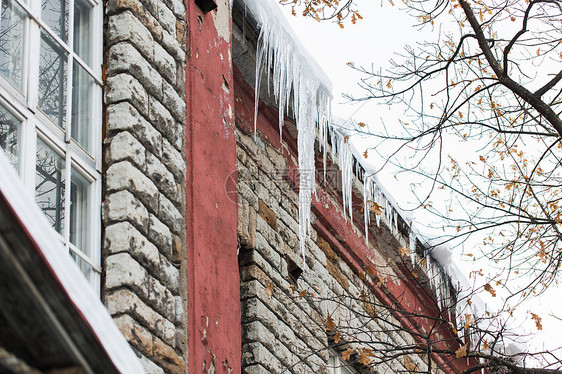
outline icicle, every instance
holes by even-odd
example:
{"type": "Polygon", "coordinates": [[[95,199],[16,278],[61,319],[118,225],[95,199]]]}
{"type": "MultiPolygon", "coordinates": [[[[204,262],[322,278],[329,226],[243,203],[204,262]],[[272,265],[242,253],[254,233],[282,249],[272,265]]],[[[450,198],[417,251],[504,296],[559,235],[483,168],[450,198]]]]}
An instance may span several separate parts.
{"type": "Polygon", "coordinates": [[[352,216],[352,185],[354,176],[353,173],[353,156],[351,148],[349,144],[347,144],[344,136],[339,136],[339,148],[338,163],[341,171],[342,191],[342,195],[344,218],[346,218],[346,209],[350,219],[352,216]]]}
{"type": "Polygon", "coordinates": [[[410,225],[409,242],[410,255],[411,263],[415,265],[416,248],[417,236],[412,224],[410,225]]]}
{"type": "Polygon", "coordinates": [[[363,188],[364,213],[365,236],[366,244],[368,246],[368,227],[370,223],[370,214],[371,206],[370,199],[372,195],[372,181],[370,176],[366,176],[364,179],[363,188]]]}
{"type": "Polygon", "coordinates": [[[272,81],[273,95],[278,104],[279,114],[279,129],[281,138],[285,110],[289,109],[291,105],[295,114],[298,134],[298,160],[300,176],[299,197],[299,239],[301,252],[304,258],[305,242],[310,230],[310,218],[312,195],[315,191],[315,151],[314,147],[317,130],[322,150],[326,150],[326,136],[330,122],[331,104],[331,84],[323,72],[300,44],[297,38],[286,23],[277,3],[272,0],[243,0],[249,11],[256,19],[260,32],[257,45],[256,66],[254,131],[257,130],[258,109],[262,75],[266,72],[267,82],[272,81]]]}

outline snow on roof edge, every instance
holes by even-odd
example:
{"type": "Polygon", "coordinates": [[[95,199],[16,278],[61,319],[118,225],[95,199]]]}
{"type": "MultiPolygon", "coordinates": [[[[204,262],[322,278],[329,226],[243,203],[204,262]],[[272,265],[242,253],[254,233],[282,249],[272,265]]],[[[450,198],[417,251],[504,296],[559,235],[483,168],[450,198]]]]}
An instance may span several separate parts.
{"type": "Polygon", "coordinates": [[[273,0],[230,0],[233,5],[235,1],[239,1],[244,5],[246,10],[255,18],[258,23],[258,27],[274,27],[277,33],[284,33],[283,38],[287,40],[291,40],[294,45],[294,50],[298,52],[301,57],[307,64],[310,72],[314,72],[318,81],[319,79],[328,91],[332,92],[332,85],[331,81],[325,72],[316,61],[304,46],[290,25],[286,20],[277,2],[273,0]]]}
{"type": "Polygon", "coordinates": [[[53,270],[55,275],[74,305],[82,314],[117,369],[124,374],[134,374],[145,373],[139,360],[119,330],[105,307],[65,248],[55,234],[43,213],[33,200],[23,193],[26,189],[2,150],[0,148],[0,191],[24,225],[43,256],[53,270]]]}

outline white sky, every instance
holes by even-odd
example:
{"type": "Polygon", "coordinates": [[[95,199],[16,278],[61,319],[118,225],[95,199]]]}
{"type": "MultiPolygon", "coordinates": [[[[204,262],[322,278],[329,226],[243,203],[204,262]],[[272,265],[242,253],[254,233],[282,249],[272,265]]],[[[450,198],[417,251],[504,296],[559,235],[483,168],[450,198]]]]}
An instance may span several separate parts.
{"type": "MultiPolygon", "coordinates": [[[[355,25],[347,22],[343,30],[332,22],[319,22],[299,16],[295,17],[290,15],[291,10],[289,6],[282,7],[287,19],[303,44],[330,78],[333,85],[333,114],[344,119],[352,118],[366,123],[370,126],[378,126],[383,119],[387,125],[397,121],[402,114],[398,109],[369,103],[363,105],[346,103],[341,93],[351,93],[360,94],[361,90],[357,85],[360,75],[347,66],[348,61],[367,67],[373,65],[378,68],[388,66],[388,61],[393,55],[402,51],[405,44],[414,44],[416,40],[430,39],[436,31],[428,30],[421,31],[413,27],[415,21],[397,6],[393,7],[385,0],[358,0],[359,10],[364,19],[355,25]]],[[[552,287],[547,293],[524,306],[519,308],[520,317],[525,329],[535,335],[529,343],[531,349],[542,350],[544,346],[551,349],[561,346],[562,322],[548,315],[553,312],[560,316],[557,306],[561,293],[561,289],[552,287]],[[543,330],[538,333],[526,310],[531,310],[542,317],[543,330]]],[[[391,191],[401,208],[407,207],[406,201],[413,201],[409,181],[394,178],[393,172],[389,171],[377,175],[387,190],[391,191]]],[[[467,269],[466,277],[475,266],[487,268],[486,264],[466,262],[466,258],[458,250],[453,252],[453,258],[463,269],[467,269]]],[[[417,221],[434,220],[423,211],[414,214],[417,221]]],[[[487,302],[495,302],[487,295],[482,295],[487,302]]],[[[465,148],[463,152],[470,152],[469,148],[465,148]]]]}

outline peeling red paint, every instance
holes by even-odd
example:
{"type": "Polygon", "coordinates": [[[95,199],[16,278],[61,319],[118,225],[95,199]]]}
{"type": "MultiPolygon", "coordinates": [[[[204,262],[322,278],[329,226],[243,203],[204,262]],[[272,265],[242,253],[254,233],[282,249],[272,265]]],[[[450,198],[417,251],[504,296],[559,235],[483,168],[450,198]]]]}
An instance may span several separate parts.
{"type": "MultiPolygon", "coordinates": [[[[186,83],[187,121],[186,155],[188,168],[187,173],[187,247],[189,359],[189,372],[198,373],[204,372],[230,373],[234,367],[239,372],[241,356],[240,309],[240,283],[237,262],[237,231],[238,213],[236,201],[225,192],[225,183],[236,169],[236,142],[233,112],[234,100],[232,89],[231,47],[230,42],[222,37],[218,30],[231,29],[230,17],[223,19],[217,16],[216,10],[204,15],[193,1],[187,1],[188,31],[187,79],[186,83]],[[216,362],[227,362],[229,365],[215,365],[216,362]],[[218,26],[217,22],[229,22],[218,26]]],[[[220,11],[229,6],[227,0],[219,3],[220,11]]]]}

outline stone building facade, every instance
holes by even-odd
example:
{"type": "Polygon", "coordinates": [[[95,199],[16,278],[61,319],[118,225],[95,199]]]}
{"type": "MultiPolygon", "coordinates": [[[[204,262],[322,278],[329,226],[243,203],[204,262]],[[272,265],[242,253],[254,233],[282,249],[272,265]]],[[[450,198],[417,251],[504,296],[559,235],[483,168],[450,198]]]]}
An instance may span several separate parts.
{"type": "MultiPolygon", "coordinates": [[[[369,244],[365,242],[362,208],[362,183],[358,175],[353,178],[354,219],[345,215],[341,197],[342,189],[341,170],[329,156],[325,175],[323,169],[322,152],[317,152],[317,177],[316,196],[312,204],[312,229],[306,241],[304,258],[299,247],[299,205],[296,127],[290,119],[286,120],[281,138],[278,132],[278,113],[267,97],[260,103],[256,133],[253,126],[254,89],[248,82],[254,81],[253,69],[245,67],[253,48],[238,38],[251,32],[234,29],[234,47],[235,64],[237,147],[239,260],[241,283],[242,333],[242,373],[335,373],[345,367],[344,373],[371,372],[367,366],[359,364],[357,358],[344,362],[339,358],[345,349],[362,349],[362,343],[334,342],[334,331],[330,331],[328,320],[348,331],[368,331],[377,336],[365,338],[365,342],[385,341],[398,347],[417,344],[411,334],[417,331],[408,319],[417,313],[429,315],[438,311],[435,301],[416,290],[428,280],[417,280],[412,274],[424,275],[424,269],[418,265],[414,267],[410,264],[409,252],[404,253],[398,248],[408,248],[408,226],[401,220],[398,232],[384,223],[379,228],[374,224],[369,230],[369,244]],[[381,304],[394,305],[387,310],[373,311],[361,301],[364,294],[373,295],[381,304]],[[388,310],[413,311],[409,317],[394,315],[388,310]],[[395,331],[398,325],[404,326],[403,331],[395,331]]],[[[398,356],[375,369],[380,373],[415,372],[458,372],[465,365],[463,361],[415,355],[398,356]],[[428,360],[432,361],[433,369],[429,369],[428,360]]],[[[444,331],[442,339],[448,341],[452,338],[444,331]]]]}
{"type": "Polygon", "coordinates": [[[105,275],[102,286],[102,299],[118,326],[139,356],[147,371],[153,373],[182,373],[186,371],[187,344],[186,333],[186,264],[185,247],[186,223],[185,182],[186,178],[185,137],[186,105],[185,81],[186,73],[186,4],[181,1],[134,1],[111,0],[106,3],[104,24],[106,81],[104,94],[105,110],[103,153],[104,160],[103,231],[102,261],[105,275]]]}
{"type": "MultiPolygon", "coordinates": [[[[340,197],[339,172],[333,160],[328,160],[335,182],[318,188],[312,207],[312,226],[303,257],[299,248],[297,133],[293,119],[288,119],[279,139],[277,102],[263,94],[254,125],[255,51],[260,27],[253,15],[246,13],[244,0],[106,0],[103,9],[103,62],[100,78],[103,88],[103,114],[99,123],[101,159],[96,169],[101,176],[100,253],[100,298],[147,373],[336,373],[339,349],[325,323],[329,317],[350,325],[365,323],[375,331],[385,331],[385,324],[359,318],[352,313],[363,308],[358,302],[343,310],[319,299],[345,294],[357,298],[365,286],[386,303],[396,302],[399,293],[411,308],[427,307],[427,301],[417,293],[410,268],[402,263],[398,247],[407,246],[407,227],[398,233],[386,226],[370,228],[368,245],[358,219],[345,218],[340,197]],[[368,266],[387,270],[396,278],[375,289],[363,276],[368,266]]],[[[436,363],[436,372],[454,373],[462,363],[414,355],[406,361],[399,359],[387,363],[380,372],[426,369],[429,361],[436,363]]],[[[393,341],[414,342],[407,333],[390,336],[393,341]]],[[[0,104],[10,99],[0,86],[0,104]]],[[[395,324],[408,324],[408,320],[396,315],[395,324]]],[[[10,351],[5,339],[0,340],[0,348],[10,351]]],[[[359,365],[341,373],[366,369],[359,365]]],[[[355,178],[355,187],[360,189],[361,179],[355,178]]],[[[78,372],[93,372],[82,366],[78,372]]]]}

